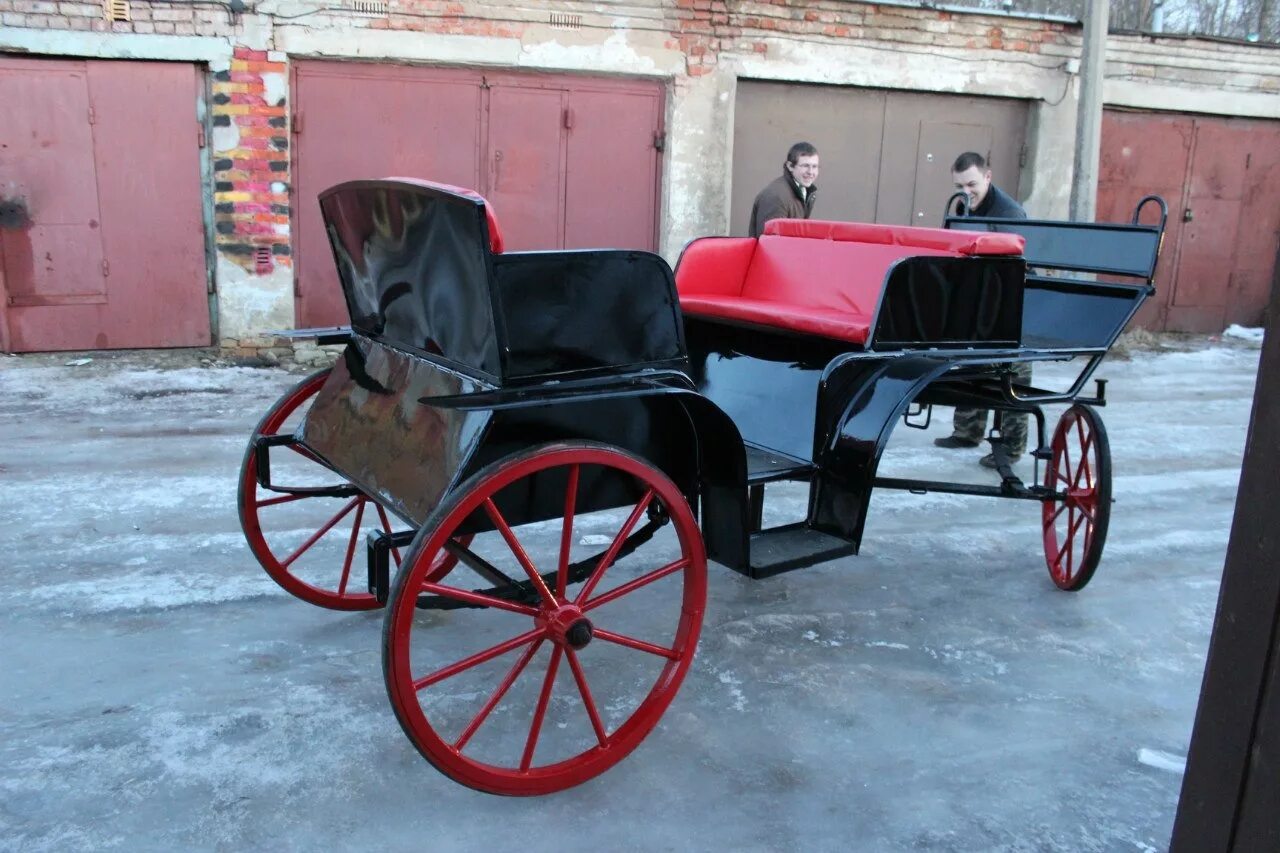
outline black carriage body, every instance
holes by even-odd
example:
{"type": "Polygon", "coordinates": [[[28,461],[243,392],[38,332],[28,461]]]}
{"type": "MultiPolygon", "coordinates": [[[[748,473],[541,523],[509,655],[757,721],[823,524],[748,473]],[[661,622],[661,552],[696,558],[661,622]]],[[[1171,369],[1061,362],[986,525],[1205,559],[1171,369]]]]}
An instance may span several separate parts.
{"type": "MultiPolygon", "coordinates": [[[[686,286],[689,256],[709,257],[717,279],[749,276],[756,243],[742,238],[704,238],[687,247],[675,276],[660,257],[642,251],[503,252],[492,212],[478,195],[417,181],[356,181],[330,189],[320,198],[352,319],[350,344],[299,432],[304,444],[416,528],[452,488],[488,463],[537,444],[577,439],[597,440],[638,454],[668,474],[700,514],[709,557],[757,578],[858,550],[873,487],[941,486],[876,479],[877,468],[894,426],[912,404],[968,405],[1038,413],[1041,402],[1076,399],[1099,361],[1151,289],[1162,227],[1029,222],[949,219],[952,228],[1016,230],[1026,239],[1026,258],[1001,248],[968,256],[939,250],[936,230],[854,226],[854,241],[874,241],[860,342],[805,330],[804,323],[825,330],[821,315],[786,329],[787,317],[756,320],[706,315],[686,286]],[[808,517],[784,530],[760,530],[761,487],[779,479],[811,482],[808,517]],[[1016,387],[1007,375],[1010,362],[1078,357],[1090,359],[1076,383],[1064,393],[1016,387]],[[1062,271],[1139,278],[1129,284],[1061,277],[1062,271]]],[[[831,254],[841,223],[776,223],[775,232],[794,227],[832,275],[846,275],[859,265],[831,254]]],[[[554,517],[563,483],[547,483],[502,509],[514,524],[554,517]]],[[[593,509],[635,500],[619,484],[601,483],[584,491],[593,509]]],[[[1041,498],[1034,490],[1010,490],[1008,485],[963,489],[966,493],[1041,498]]],[[[780,281],[789,273],[774,266],[766,272],[780,281]]]]}
{"type": "Polygon", "coordinates": [[[873,487],[933,489],[1041,500],[1050,576],[1061,589],[1080,589],[1096,568],[1109,517],[1109,450],[1096,411],[1075,405],[1059,420],[1045,486],[1025,487],[1005,469],[1000,488],[886,480],[875,473],[893,427],[912,402],[966,404],[1037,412],[1045,400],[1071,400],[1150,289],[1160,232],[1143,226],[1067,226],[1060,223],[952,222],[962,228],[1023,226],[1028,257],[1021,237],[776,219],[761,238],[709,238],[687,247],[676,274],[655,254],[631,251],[505,253],[492,209],[469,190],[402,180],[345,183],[322,194],[321,203],[351,318],[350,328],[309,331],[346,348],[332,371],[313,375],[285,394],[256,427],[241,467],[239,510],[248,545],[276,583],[306,601],[341,610],[386,609],[382,667],[395,717],[421,754],[451,778],[482,791],[515,795],[549,793],[586,781],[621,760],[653,729],[689,669],[705,606],[707,557],[758,578],[857,552],[873,487]],[[479,645],[446,665],[425,665],[417,632],[435,621],[415,618],[422,608],[495,610],[524,615],[527,630],[490,647],[486,632],[454,631],[479,645]],[[537,756],[561,659],[571,672],[591,730],[547,737],[570,749],[537,756]],[[1012,384],[1008,363],[1082,356],[1089,362],[1072,389],[1056,394],[1012,384]],[[666,631],[636,637],[607,605],[641,590],[664,593],[673,617],[666,631]],[[606,551],[572,562],[576,515],[621,506],[633,507],[606,551]],[[550,651],[532,719],[485,723],[545,644],[550,651]],[[810,498],[804,521],[762,530],[763,489],[781,480],[807,481],[810,498]],[[464,675],[490,699],[452,715],[422,693],[464,675]],[[562,517],[557,548],[534,561],[509,527],[562,517]],[[473,534],[497,529],[528,579],[517,580],[473,548],[473,534]],[[462,564],[494,587],[471,590],[443,581],[462,564]],[[596,658],[589,670],[577,659],[594,642],[642,657],[596,658]],[[491,693],[481,666],[508,654],[516,659],[491,693]],[[368,586],[352,580],[360,531],[367,530],[368,586]],[[495,752],[470,746],[482,725],[514,748],[495,752]],[[1063,278],[1062,272],[1146,277],[1138,285],[1063,278]],[[635,574],[604,590],[603,574],[625,556],[635,574]],[[349,515],[351,526],[336,548],[309,550],[349,515]],[[608,725],[593,694],[631,712],[619,725],[608,725]],[[264,536],[262,509],[284,506],[272,538],[264,536]],[[669,523],[675,537],[643,553],[648,538],[669,523]],[[297,518],[323,518],[299,545],[297,518]],[[1079,438],[1072,466],[1064,466],[1067,433],[1079,438]],[[272,479],[273,448],[305,471],[281,464],[272,479]],[[1080,561],[1072,563],[1077,530],[1086,518],[1080,561]],[[415,530],[394,532],[387,509],[415,530]],[[1062,547],[1054,524],[1066,512],[1062,547]]]}
{"type": "MultiPolygon", "coordinates": [[[[907,256],[889,266],[863,345],[732,317],[684,315],[692,374],[698,388],[738,423],[747,449],[749,483],[758,486],[780,478],[812,482],[807,526],[858,549],[874,486],[1044,500],[1046,494],[1007,475],[998,487],[877,478],[878,463],[898,420],[914,405],[968,406],[1034,414],[1043,432],[1041,404],[1078,400],[1099,362],[1151,292],[1164,227],[1164,202],[1155,198],[1141,201],[1130,224],[948,218],[947,227],[959,230],[1014,232],[1025,239],[1024,257],[949,259],[907,256]],[[1008,370],[1012,363],[1080,358],[1087,362],[1069,389],[1050,391],[1014,384],[1008,370]],[[1160,206],[1159,222],[1139,225],[1138,217],[1149,200],[1160,206]]],[[[728,244],[741,238],[709,238],[692,243],[681,263],[703,242],[728,244]]],[[[755,576],[771,573],[756,567],[737,567],[755,576]]],[[[776,229],[805,231],[798,223],[776,229]]]]}
{"type": "MultiPolygon", "coordinates": [[[[352,321],[348,345],[299,430],[300,443],[417,528],[452,488],[487,464],[537,444],[582,439],[604,442],[641,456],[672,478],[693,506],[724,503],[745,478],[735,424],[695,391],[688,377],[683,330],[671,270],[659,256],[639,251],[561,251],[504,253],[491,213],[480,197],[415,181],[357,181],[333,187],[320,198],[352,321]]],[[[533,479],[524,494],[504,494],[503,514],[513,525],[550,518],[562,511],[563,483],[533,479]]],[[[625,483],[582,481],[580,511],[599,509],[636,501],[625,483]]]]}

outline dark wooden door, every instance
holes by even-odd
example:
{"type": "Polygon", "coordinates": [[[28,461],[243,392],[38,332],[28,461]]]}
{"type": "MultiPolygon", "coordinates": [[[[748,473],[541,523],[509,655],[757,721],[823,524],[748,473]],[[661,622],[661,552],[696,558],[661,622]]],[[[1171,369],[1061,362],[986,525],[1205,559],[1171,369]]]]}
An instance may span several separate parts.
{"type": "Polygon", "coordinates": [[[1169,305],[1168,324],[1171,329],[1212,332],[1224,329],[1225,307],[1234,266],[1232,259],[1237,239],[1249,152],[1234,145],[1236,134],[1226,123],[1196,120],[1188,182],[1178,209],[1172,212],[1184,223],[1176,255],[1176,275],[1169,305]]]}
{"type": "Polygon", "coordinates": [[[1170,213],[1156,280],[1157,293],[1138,314],[1135,323],[1157,331],[1220,332],[1228,323],[1261,326],[1280,239],[1280,122],[1108,110],[1104,112],[1097,214],[1099,221],[1127,221],[1137,200],[1147,194],[1158,194],[1166,200],[1170,213]]]}
{"type": "Polygon", "coordinates": [[[90,113],[87,73],[83,63],[0,58],[0,102],[5,105],[6,119],[0,123],[0,200],[8,204],[7,221],[0,225],[0,255],[5,300],[4,349],[8,351],[75,349],[93,326],[99,307],[107,302],[90,113]]]}
{"type": "Polygon", "coordinates": [[[607,83],[603,85],[582,82],[568,92],[564,248],[616,247],[657,250],[658,242],[659,177],[662,118],[662,89],[650,84],[607,83]]]}
{"type": "Polygon", "coordinates": [[[487,152],[487,182],[480,190],[494,206],[503,233],[506,249],[511,251],[559,248],[564,246],[565,111],[567,107],[567,93],[560,90],[497,84],[492,87],[488,100],[489,129],[487,152]]]}
{"type": "Polygon", "coordinates": [[[1146,301],[1133,323],[1154,330],[1166,329],[1168,310],[1177,268],[1176,256],[1183,228],[1181,206],[1194,131],[1193,121],[1189,117],[1141,114],[1104,110],[1096,212],[1097,221],[1125,222],[1130,220],[1139,199],[1148,194],[1160,195],[1169,206],[1170,212],[1157,269],[1155,295],[1146,301]]]}
{"type": "Polygon", "coordinates": [[[293,69],[294,126],[292,186],[293,249],[295,256],[296,323],[300,328],[345,324],[348,318],[318,203],[319,192],[344,181],[399,176],[420,177],[469,187],[479,185],[481,136],[480,108],[481,74],[471,71],[426,69],[358,63],[296,62],[293,69]]]}
{"type": "MultiPolygon", "coordinates": [[[[994,131],[991,125],[954,122],[922,120],[919,125],[914,173],[914,186],[910,224],[929,227],[941,227],[944,214],[943,202],[955,191],[951,168],[959,154],[970,151],[979,153],[990,162],[992,158],[994,131]]],[[[1016,197],[1016,186],[1005,183],[1004,188],[1016,197]]]]}
{"type": "Polygon", "coordinates": [[[178,63],[69,61],[0,57],[0,99],[6,114],[0,125],[0,195],[9,212],[0,228],[0,348],[11,351],[197,346],[211,343],[199,157],[198,68],[178,63]]]}
{"type": "Polygon", "coordinates": [[[508,250],[574,248],[656,248],[660,152],[654,143],[661,129],[662,89],[659,83],[582,77],[308,61],[294,65],[294,111],[302,120],[294,125],[293,219],[298,326],[346,324],[347,318],[316,198],[323,189],[346,180],[399,175],[454,184],[481,191],[494,206],[508,250]]]}
{"type": "Polygon", "coordinates": [[[203,74],[196,66],[171,63],[101,61],[88,63],[90,95],[94,111],[95,164],[102,219],[101,236],[108,265],[108,306],[102,317],[104,327],[95,337],[95,348],[208,346],[212,341],[209,308],[209,287],[200,162],[204,137],[196,109],[197,97],[203,97],[203,74]]]}
{"type": "Polygon", "coordinates": [[[731,234],[745,234],[754,197],[765,184],[781,174],[786,152],[794,141],[808,141],[818,147],[822,165],[815,218],[933,226],[941,224],[944,204],[953,189],[950,167],[957,155],[967,150],[978,150],[992,163],[995,182],[1017,198],[1021,172],[1021,154],[1025,133],[1027,103],[1020,100],[747,80],[739,83],[735,105],[731,234]]]}

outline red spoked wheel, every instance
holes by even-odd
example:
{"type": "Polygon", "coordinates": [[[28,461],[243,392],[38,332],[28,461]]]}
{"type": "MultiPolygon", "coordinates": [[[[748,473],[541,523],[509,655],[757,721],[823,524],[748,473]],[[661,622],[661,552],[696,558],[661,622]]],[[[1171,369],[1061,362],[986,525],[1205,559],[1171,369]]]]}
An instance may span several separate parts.
{"type": "MultiPolygon", "coordinates": [[[[289,390],[264,416],[252,435],[241,467],[238,504],[241,523],[248,545],[269,576],[294,596],[319,606],[344,611],[372,610],[382,605],[368,590],[364,566],[364,545],[367,534],[375,530],[391,534],[391,521],[387,509],[298,444],[286,443],[269,449],[271,489],[258,483],[258,438],[292,435],[331,371],[326,369],[309,376],[289,390]]],[[[436,568],[441,577],[454,565],[447,555],[436,568]]],[[[391,551],[398,566],[400,562],[399,548],[391,551]]]]}
{"type": "Polygon", "coordinates": [[[1077,403],[1063,413],[1056,426],[1051,443],[1052,461],[1046,473],[1045,487],[1060,497],[1043,502],[1042,513],[1044,547],[1050,576],[1059,588],[1070,591],[1081,590],[1092,577],[1100,560],[1108,529],[1111,501],[1111,462],[1108,438],[1100,416],[1089,406],[1077,403]]]}
{"type": "Polygon", "coordinates": [[[489,465],[458,487],[423,526],[393,586],[384,631],[383,663],[389,697],[405,733],[429,763],[462,785],[495,794],[525,796],[551,793],[585,782],[619,762],[649,734],[676,694],[693,658],[706,598],[706,557],[696,520],[680,490],[664,473],[633,455],[597,443],[579,442],[537,447],[489,465]],[[470,518],[484,519],[491,532],[477,534],[461,556],[461,564],[492,580],[505,574],[512,583],[478,591],[432,581],[432,568],[446,542],[466,541],[455,533],[470,518]],[[511,528],[499,507],[554,507],[558,518],[511,528]],[[592,505],[615,505],[624,492],[633,502],[617,510],[578,512],[592,505]],[[442,604],[459,608],[444,615],[423,608],[442,604]],[[600,500],[601,488],[612,488],[609,500],[600,500]],[[513,583],[519,583],[523,595],[511,595],[513,583]]]}

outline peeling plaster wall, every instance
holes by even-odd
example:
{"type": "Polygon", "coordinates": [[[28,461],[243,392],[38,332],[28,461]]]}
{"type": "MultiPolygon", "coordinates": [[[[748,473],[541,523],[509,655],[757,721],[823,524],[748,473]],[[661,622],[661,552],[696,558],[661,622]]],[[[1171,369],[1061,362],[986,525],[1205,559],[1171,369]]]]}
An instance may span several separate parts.
{"type": "Polygon", "coordinates": [[[735,79],[728,75],[709,75],[676,81],[672,94],[668,122],[669,144],[663,191],[666,204],[659,251],[674,264],[684,246],[695,237],[728,233],[732,130],[731,117],[735,79]]]}
{"type": "Polygon", "coordinates": [[[251,273],[224,255],[218,255],[216,273],[219,283],[217,305],[220,321],[219,338],[224,346],[248,345],[261,338],[266,331],[292,328],[294,324],[293,278],[291,268],[277,267],[271,274],[263,275],[251,273]]]}
{"type": "MultiPolygon", "coordinates": [[[[249,0],[254,13],[232,16],[225,10],[132,0],[133,22],[106,24],[92,5],[0,0],[0,50],[66,56],[204,62],[230,92],[233,56],[244,62],[245,51],[265,52],[281,66],[260,68],[262,108],[289,112],[288,65],[295,58],[356,59],[649,77],[664,80],[668,91],[659,250],[673,262],[688,239],[727,231],[731,192],[734,101],[740,78],[1020,98],[1029,101],[1028,157],[1019,194],[1046,216],[1066,216],[1078,91],[1079,26],[1071,21],[846,0],[781,0],[729,3],[724,0],[635,0],[602,6],[563,0],[522,0],[512,3],[393,0],[391,14],[371,17],[304,0],[249,0]],[[571,20],[569,25],[551,26],[552,11],[571,20]]],[[[1271,46],[1114,34],[1108,40],[1105,99],[1110,106],[1280,119],[1280,51],[1271,46]]],[[[216,280],[221,339],[236,340],[293,323],[289,222],[252,219],[251,212],[280,218],[290,174],[275,173],[268,184],[251,174],[242,123],[212,125],[211,156],[238,161],[212,176],[232,197],[222,198],[219,213],[238,230],[217,240],[216,280]],[[247,263],[243,249],[271,241],[276,266],[266,273],[247,263]],[[225,184],[242,179],[251,198],[225,184]]],[[[288,150],[273,143],[272,159],[288,158],[288,150]]]]}

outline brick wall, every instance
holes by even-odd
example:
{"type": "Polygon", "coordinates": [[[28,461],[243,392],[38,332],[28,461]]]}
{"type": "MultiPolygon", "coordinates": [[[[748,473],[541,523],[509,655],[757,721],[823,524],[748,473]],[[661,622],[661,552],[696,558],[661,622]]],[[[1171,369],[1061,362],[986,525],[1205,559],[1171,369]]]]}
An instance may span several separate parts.
{"type": "Polygon", "coordinates": [[[213,74],[211,115],[214,129],[214,189],[216,245],[223,256],[250,272],[268,273],[276,265],[291,266],[289,232],[289,132],[285,86],[287,68],[283,54],[236,47],[229,69],[213,74]]]}
{"type": "Polygon", "coordinates": [[[901,45],[905,48],[932,47],[1003,52],[1063,54],[1077,52],[1080,39],[1059,22],[1028,19],[955,14],[947,11],[825,0],[775,0],[771,2],[727,2],[723,0],[672,0],[666,8],[674,39],[668,45],[687,54],[689,75],[700,76],[713,71],[723,53],[768,55],[770,39],[792,39],[816,42],[901,45]]]}
{"type": "Polygon", "coordinates": [[[1280,94],[1280,50],[1264,45],[1251,46],[1182,38],[1154,38],[1147,36],[1114,34],[1108,38],[1106,75],[1108,79],[1125,80],[1189,87],[1211,87],[1231,92],[1280,94]]]}
{"type": "Polygon", "coordinates": [[[234,36],[238,30],[228,10],[211,6],[194,6],[187,2],[155,3],[130,0],[130,21],[105,21],[102,3],[60,2],[53,0],[0,0],[0,24],[18,27],[80,31],[191,36],[234,36]]]}

